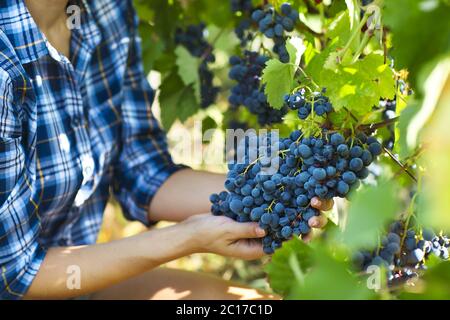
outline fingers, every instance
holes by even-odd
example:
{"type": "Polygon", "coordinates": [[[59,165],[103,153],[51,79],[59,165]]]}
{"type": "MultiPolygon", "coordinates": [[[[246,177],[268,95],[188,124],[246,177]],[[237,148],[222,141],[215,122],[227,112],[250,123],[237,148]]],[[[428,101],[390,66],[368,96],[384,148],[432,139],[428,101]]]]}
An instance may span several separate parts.
{"type": "Polygon", "coordinates": [[[313,232],[309,232],[307,235],[303,235],[302,238],[303,241],[307,243],[311,241],[313,237],[313,232]]]}
{"type": "Polygon", "coordinates": [[[333,199],[324,200],[317,197],[314,197],[311,201],[311,206],[321,211],[327,211],[332,209],[334,205],[334,203],[333,199]]]}
{"type": "Polygon", "coordinates": [[[232,233],[234,238],[237,239],[249,239],[260,238],[264,237],[266,233],[264,229],[260,228],[258,224],[256,223],[242,223],[237,222],[230,224],[229,231],[231,233],[232,233]]]}
{"type": "Polygon", "coordinates": [[[323,228],[327,224],[328,220],[325,216],[321,215],[317,216],[315,216],[309,219],[308,221],[308,225],[313,228],[323,228]]]}
{"type": "Polygon", "coordinates": [[[238,241],[233,244],[234,248],[233,249],[233,255],[236,257],[247,260],[251,260],[258,259],[264,256],[265,254],[261,243],[262,242],[253,240],[244,239],[238,241]]]}

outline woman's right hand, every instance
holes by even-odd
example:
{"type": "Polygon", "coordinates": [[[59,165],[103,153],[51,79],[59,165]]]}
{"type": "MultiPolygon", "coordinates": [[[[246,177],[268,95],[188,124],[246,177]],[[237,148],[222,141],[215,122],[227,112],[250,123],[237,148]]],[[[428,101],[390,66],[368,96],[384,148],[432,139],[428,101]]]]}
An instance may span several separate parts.
{"type": "Polygon", "coordinates": [[[244,223],[240,223],[224,216],[214,216],[210,214],[202,214],[190,217],[180,224],[189,231],[192,240],[191,244],[194,252],[203,252],[214,253],[226,256],[249,260],[261,258],[264,254],[261,241],[254,241],[265,236],[265,231],[259,227],[257,223],[252,222],[244,223]]]}

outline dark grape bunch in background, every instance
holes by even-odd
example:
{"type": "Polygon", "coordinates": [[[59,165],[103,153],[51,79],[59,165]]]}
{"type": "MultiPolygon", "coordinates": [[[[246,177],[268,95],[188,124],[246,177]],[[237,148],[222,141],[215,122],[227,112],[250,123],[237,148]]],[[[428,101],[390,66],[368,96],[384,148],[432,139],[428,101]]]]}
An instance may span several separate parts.
{"type": "Polygon", "coordinates": [[[230,4],[232,12],[243,12],[243,13],[252,11],[253,9],[253,7],[252,0],[230,0],[230,4]]]}
{"type": "MultiPolygon", "coordinates": [[[[293,31],[299,17],[299,13],[291,7],[290,3],[283,3],[280,8],[279,12],[272,6],[268,4],[260,7],[252,7],[252,1],[239,1],[231,0],[231,8],[234,13],[238,13],[239,18],[235,31],[236,35],[240,39],[243,49],[247,46],[248,42],[254,39],[257,34],[257,30],[274,41],[273,52],[278,54],[280,61],[285,62],[289,62],[289,55],[286,48],[287,32],[293,31]]],[[[232,89],[229,99],[231,106],[235,108],[241,105],[246,107],[251,113],[257,115],[259,124],[262,125],[268,125],[282,122],[284,116],[288,110],[287,105],[283,106],[281,110],[277,110],[271,107],[264,92],[264,87],[260,87],[261,77],[265,64],[269,57],[263,56],[249,50],[244,50],[242,57],[234,56],[230,58],[231,70],[229,74],[229,78],[238,82],[232,89]]]]}
{"type": "Polygon", "coordinates": [[[293,31],[299,17],[299,13],[291,7],[290,3],[283,3],[280,8],[280,12],[276,11],[273,6],[267,6],[263,9],[256,9],[251,16],[252,20],[258,24],[259,31],[264,34],[268,38],[273,39],[274,43],[273,51],[279,55],[279,60],[285,63],[289,62],[289,55],[286,48],[286,37],[285,32],[289,32],[293,31]]]}
{"type": "Polygon", "coordinates": [[[220,89],[220,88],[213,85],[213,81],[214,75],[208,67],[208,63],[211,63],[215,61],[215,57],[212,52],[213,50],[212,46],[205,40],[205,25],[201,23],[197,25],[190,25],[184,30],[180,28],[177,28],[175,36],[175,43],[182,45],[189,51],[191,55],[202,59],[198,70],[200,81],[201,107],[206,108],[215,102],[220,89]]]}
{"type": "Polygon", "coordinates": [[[312,93],[309,97],[305,97],[305,90],[303,89],[293,93],[285,96],[285,103],[287,107],[291,110],[297,110],[299,119],[305,120],[312,112],[319,116],[324,116],[329,113],[333,111],[333,107],[328,98],[320,93],[312,93]]]}
{"type": "Polygon", "coordinates": [[[372,265],[383,266],[386,268],[389,284],[396,285],[404,283],[406,280],[420,276],[420,271],[426,269],[426,260],[432,255],[445,260],[449,260],[449,254],[450,240],[447,236],[437,235],[432,231],[428,229],[424,229],[421,234],[416,234],[416,230],[410,229],[405,232],[404,223],[401,221],[396,221],[391,224],[388,234],[382,238],[380,246],[373,250],[364,250],[356,252],[353,257],[353,262],[359,271],[363,271],[372,265]]]}
{"type": "Polygon", "coordinates": [[[267,98],[264,92],[264,86],[260,86],[262,71],[268,58],[255,52],[245,51],[243,58],[233,55],[230,59],[231,68],[229,72],[229,78],[238,82],[232,87],[229,101],[233,107],[237,107],[241,105],[245,106],[251,113],[257,115],[259,124],[263,125],[281,122],[283,117],[287,113],[287,108],[283,108],[279,110],[271,108],[267,101],[267,98]]]}
{"type": "Polygon", "coordinates": [[[239,39],[243,47],[247,45],[248,41],[252,40],[254,35],[251,31],[251,26],[252,22],[250,17],[251,13],[254,9],[253,5],[251,0],[230,0],[231,11],[236,14],[236,13],[240,14],[240,19],[236,26],[234,30],[236,35],[239,39]]]}
{"type": "Polygon", "coordinates": [[[307,220],[320,213],[310,206],[311,199],[315,197],[330,199],[334,197],[346,197],[350,191],[358,187],[361,179],[367,178],[368,172],[367,168],[381,152],[382,147],[374,137],[368,137],[361,133],[355,138],[344,138],[341,134],[323,132],[322,137],[305,137],[298,129],[287,138],[272,140],[270,136],[256,138],[261,146],[261,139],[266,139],[268,152],[256,158],[255,152],[261,153],[261,147],[257,150],[253,149],[256,144],[246,139],[241,149],[246,151],[241,161],[229,164],[229,170],[225,184],[226,191],[211,195],[212,211],[213,215],[224,215],[240,222],[255,221],[268,232],[263,241],[264,250],[268,255],[281,246],[282,242],[294,236],[305,235],[311,232],[307,220]],[[276,172],[269,171],[278,163],[276,172]]]}

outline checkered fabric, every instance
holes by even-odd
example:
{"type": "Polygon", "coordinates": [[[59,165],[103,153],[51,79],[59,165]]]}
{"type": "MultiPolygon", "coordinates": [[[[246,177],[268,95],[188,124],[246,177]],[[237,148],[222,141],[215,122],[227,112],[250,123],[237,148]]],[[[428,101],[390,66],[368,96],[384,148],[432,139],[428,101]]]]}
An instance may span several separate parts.
{"type": "Polygon", "coordinates": [[[49,247],[90,244],[95,242],[102,222],[103,213],[111,191],[121,205],[127,218],[149,224],[148,212],[150,202],[158,189],[170,175],[181,167],[174,164],[167,150],[165,136],[151,110],[154,93],[147,81],[142,68],[139,37],[137,33],[138,21],[130,0],[71,1],[69,5],[79,5],[81,22],[80,27],[72,30],[70,57],[65,57],[51,46],[32,18],[23,0],[0,0],[0,273],[0,299],[19,299],[25,294],[37,273],[49,247]]]}

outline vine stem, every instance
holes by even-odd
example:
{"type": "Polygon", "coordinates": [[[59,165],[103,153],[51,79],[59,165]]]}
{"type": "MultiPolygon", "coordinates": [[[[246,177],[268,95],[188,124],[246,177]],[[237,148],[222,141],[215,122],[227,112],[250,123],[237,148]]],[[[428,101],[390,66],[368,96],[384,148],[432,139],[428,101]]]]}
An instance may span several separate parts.
{"type": "Polygon", "coordinates": [[[417,183],[418,181],[416,177],[411,173],[407,167],[392,154],[390,150],[389,150],[385,147],[383,147],[384,152],[386,152],[393,161],[399,166],[400,166],[403,171],[412,179],[417,183]]]}
{"type": "Polygon", "coordinates": [[[367,21],[368,19],[373,13],[370,13],[370,14],[366,12],[363,17],[356,29],[354,30],[346,44],[343,49],[338,55],[339,60],[340,62],[350,47],[352,42],[353,42],[356,37],[361,31],[362,28],[367,21]]]}
{"type": "Polygon", "coordinates": [[[369,29],[364,33],[364,34],[363,38],[352,60],[352,63],[354,63],[358,60],[361,55],[363,51],[367,45],[370,39],[373,35],[373,30],[369,29]]]}
{"type": "Polygon", "coordinates": [[[379,122],[371,124],[363,124],[358,127],[363,130],[368,130],[373,131],[379,128],[380,128],[391,125],[392,124],[398,121],[400,117],[396,116],[398,117],[396,117],[379,122]]]}
{"type": "Polygon", "coordinates": [[[301,72],[305,78],[309,80],[316,88],[320,89],[320,87],[312,78],[308,76],[304,70],[299,66],[294,65],[297,69],[297,70],[301,72]]]}
{"type": "Polygon", "coordinates": [[[225,28],[221,30],[217,33],[217,34],[213,39],[206,50],[205,51],[202,55],[201,58],[202,61],[206,59],[206,58],[213,50],[214,46],[220,37],[221,37],[225,30],[225,28]]]}
{"type": "MultiPolygon", "coordinates": [[[[406,237],[406,235],[407,231],[409,227],[410,220],[413,215],[414,211],[414,205],[416,200],[417,194],[417,192],[413,197],[409,206],[408,210],[408,214],[406,218],[404,228],[402,237],[401,242],[401,246],[402,248],[406,237]]],[[[420,181],[419,184],[420,186],[420,181]]]]}

